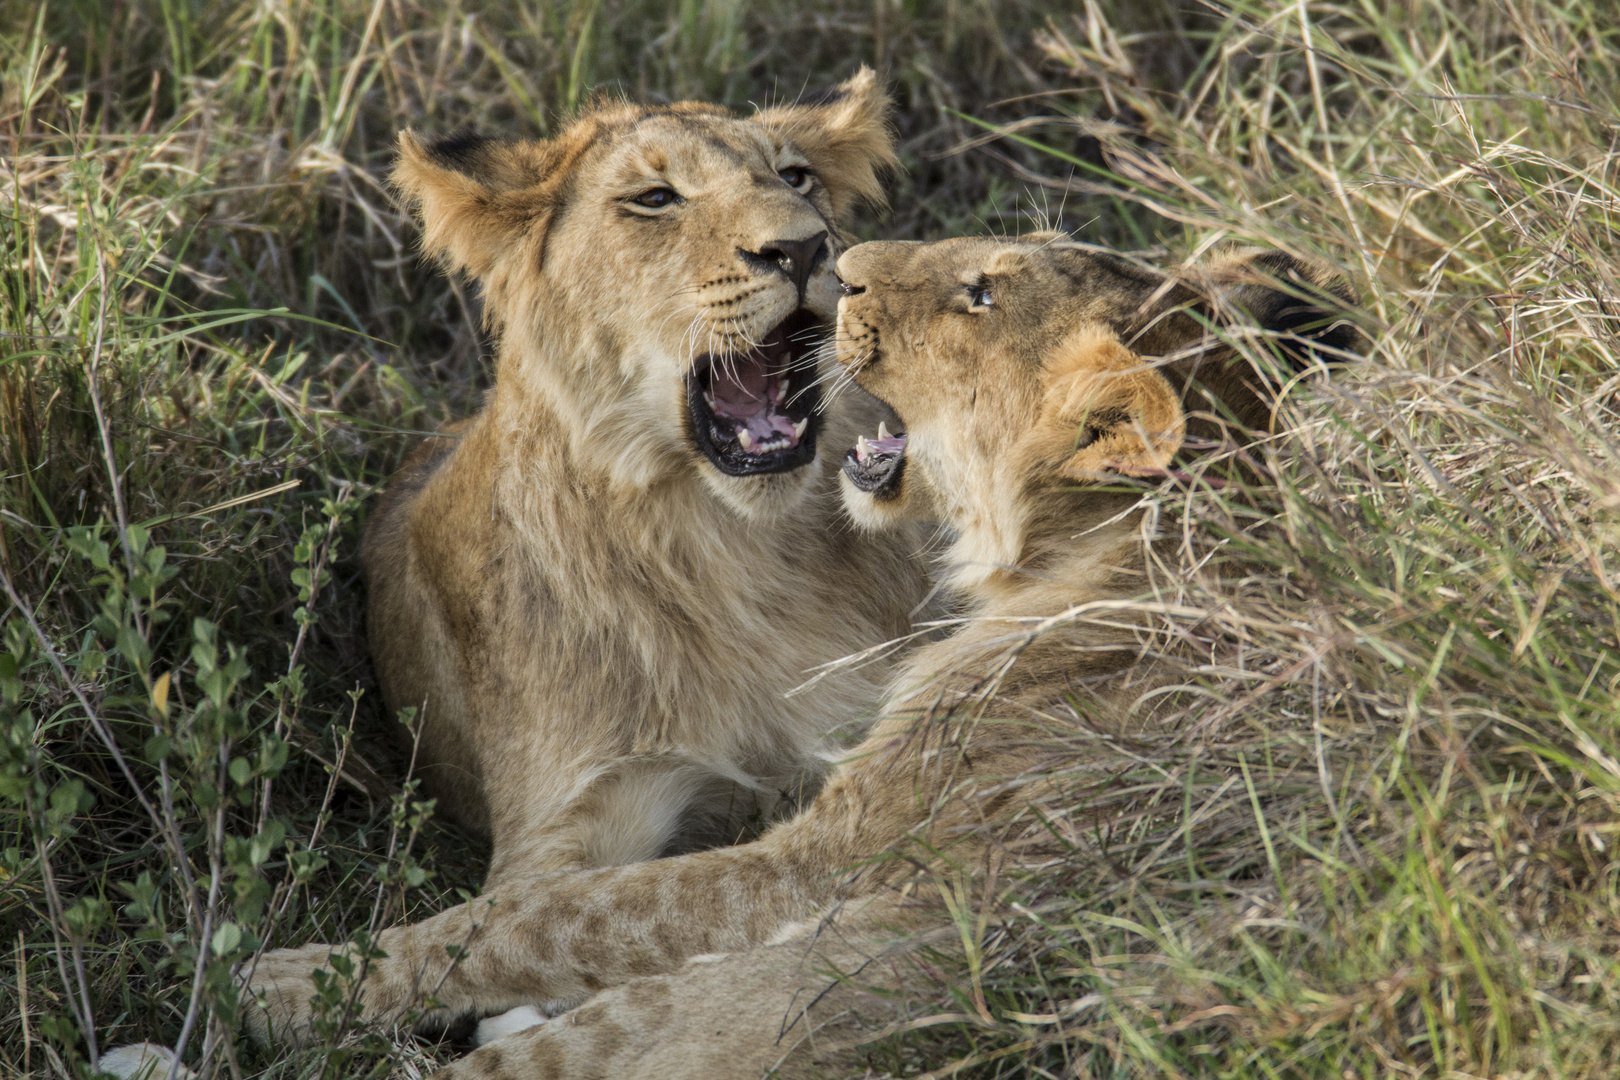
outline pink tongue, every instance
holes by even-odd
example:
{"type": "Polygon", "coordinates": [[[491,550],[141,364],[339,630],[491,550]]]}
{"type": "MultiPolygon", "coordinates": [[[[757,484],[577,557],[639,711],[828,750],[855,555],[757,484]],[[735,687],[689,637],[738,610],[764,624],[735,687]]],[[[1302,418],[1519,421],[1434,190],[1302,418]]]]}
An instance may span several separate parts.
{"type": "Polygon", "coordinates": [[[740,358],[716,364],[711,390],[715,401],[714,411],[717,416],[747,418],[764,413],[768,404],[766,372],[763,365],[745,358],[740,358]]]}
{"type": "Polygon", "coordinates": [[[746,427],[753,443],[760,443],[777,436],[788,436],[795,445],[797,441],[791,420],[770,407],[767,373],[764,364],[747,357],[739,357],[726,361],[716,362],[711,387],[714,402],[713,411],[716,417],[743,422],[732,427],[746,427]]]}

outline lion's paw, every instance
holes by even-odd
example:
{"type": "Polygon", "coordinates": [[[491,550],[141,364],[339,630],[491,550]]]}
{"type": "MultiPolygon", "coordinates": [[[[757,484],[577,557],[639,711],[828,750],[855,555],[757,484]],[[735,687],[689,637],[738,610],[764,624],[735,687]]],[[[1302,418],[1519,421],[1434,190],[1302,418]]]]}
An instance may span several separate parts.
{"type": "Polygon", "coordinates": [[[248,1033],[263,1045],[278,1041],[302,1042],[311,1036],[314,1013],[312,1001],[318,994],[313,972],[328,965],[334,947],[327,944],[313,944],[300,947],[274,950],[264,954],[245,977],[244,1012],[248,1033]]]}
{"type": "Polygon", "coordinates": [[[526,1005],[513,1008],[504,1013],[480,1020],[473,1036],[473,1045],[481,1047],[497,1040],[529,1029],[545,1022],[549,1019],[546,1013],[533,1006],[526,1005]]]}

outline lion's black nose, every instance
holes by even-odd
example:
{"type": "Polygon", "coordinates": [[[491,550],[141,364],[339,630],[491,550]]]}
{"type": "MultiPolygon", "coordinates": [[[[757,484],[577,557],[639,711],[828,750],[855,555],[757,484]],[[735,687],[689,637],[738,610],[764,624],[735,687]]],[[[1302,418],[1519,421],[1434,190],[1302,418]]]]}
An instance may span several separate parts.
{"type": "Polygon", "coordinates": [[[815,268],[826,256],[826,230],[806,238],[794,240],[780,239],[766,243],[756,253],[739,249],[739,254],[747,265],[757,272],[779,271],[785,274],[794,284],[802,301],[808,279],[815,268]]]}

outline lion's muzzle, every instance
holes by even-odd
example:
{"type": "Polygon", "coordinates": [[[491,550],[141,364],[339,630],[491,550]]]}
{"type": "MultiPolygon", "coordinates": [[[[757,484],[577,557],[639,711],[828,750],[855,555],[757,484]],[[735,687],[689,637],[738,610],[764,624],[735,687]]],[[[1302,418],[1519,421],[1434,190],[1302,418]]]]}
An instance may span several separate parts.
{"type": "Polygon", "coordinates": [[[686,378],[689,413],[694,444],[719,471],[733,477],[783,472],[804,466],[815,458],[818,396],[813,358],[824,328],[814,314],[801,308],[773,329],[759,346],[748,351],[700,355],[686,378]]]}

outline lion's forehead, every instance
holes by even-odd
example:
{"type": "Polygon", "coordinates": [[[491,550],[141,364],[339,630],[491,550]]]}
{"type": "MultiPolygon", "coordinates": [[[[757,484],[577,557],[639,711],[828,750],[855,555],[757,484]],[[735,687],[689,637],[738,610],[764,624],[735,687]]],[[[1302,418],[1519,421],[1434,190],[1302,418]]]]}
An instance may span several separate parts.
{"type": "MultiPolygon", "coordinates": [[[[1143,299],[1163,284],[1163,279],[1124,270],[1118,257],[1065,245],[1061,254],[1051,243],[1020,238],[961,237],[931,242],[882,242],[854,247],[844,254],[850,267],[865,262],[865,269],[893,291],[885,310],[894,315],[937,313],[942,297],[955,297],[962,286],[1012,279],[1025,301],[1078,301],[1079,305],[1066,310],[1077,317],[1093,319],[1134,314],[1143,299]],[[865,258],[869,248],[875,255],[865,258]]],[[[1039,323],[1048,320],[1055,312],[1042,303],[1018,305],[1018,312],[1039,323]]]]}
{"type": "Polygon", "coordinates": [[[620,133],[610,146],[614,164],[622,168],[649,170],[691,182],[709,179],[770,177],[784,160],[800,156],[762,125],[746,119],[708,115],[654,114],[642,117],[620,133]]]}

